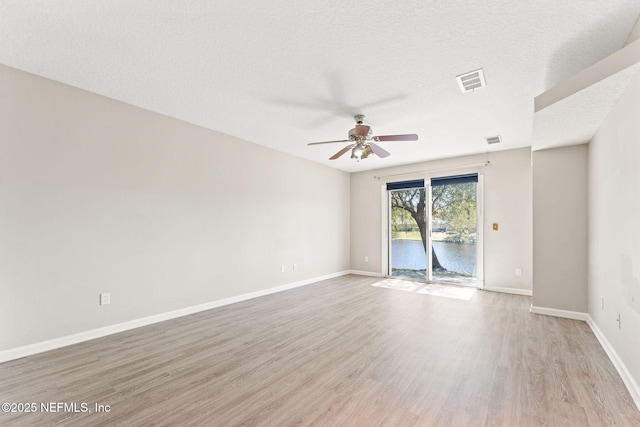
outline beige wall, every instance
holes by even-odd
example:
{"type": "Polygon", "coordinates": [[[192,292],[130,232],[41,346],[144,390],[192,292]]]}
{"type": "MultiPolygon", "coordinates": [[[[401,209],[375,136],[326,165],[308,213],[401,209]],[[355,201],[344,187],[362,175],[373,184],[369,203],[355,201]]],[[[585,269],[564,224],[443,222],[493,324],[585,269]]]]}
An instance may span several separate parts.
{"type": "Polygon", "coordinates": [[[530,291],[532,284],[531,250],[532,246],[531,187],[531,154],[528,148],[441,160],[398,167],[361,172],[351,174],[351,269],[380,274],[383,270],[383,200],[383,188],[387,182],[419,178],[427,175],[440,176],[476,172],[484,175],[484,257],[485,287],[510,289],[518,291],[530,291]],[[400,174],[416,171],[433,171],[431,172],[385,178],[378,180],[373,177],[400,174]],[[486,160],[491,162],[489,166],[458,168],[462,166],[481,163],[486,160]],[[496,221],[499,225],[499,231],[492,231],[491,225],[496,221]],[[516,267],[523,270],[523,276],[515,276],[516,267]],[[365,256],[370,260],[365,262],[365,256]]]}
{"type": "Polygon", "coordinates": [[[588,145],[573,146],[543,150],[533,152],[533,264],[534,271],[533,284],[533,305],[537,307],[585,313],[587,309],[587,166],[588,145]]]}
{"type": "Polygon", "coordinates": [[[0,351],[131,320],[348,270],[349,266],[349,174],[320,165],[0,65],[0,351]],[[111,306],[98,305],[100,292],[111,292],[111,306]]]}
{"type": "Polygon", "coordinates": [[[640,402],[640,199],[640,74],[638,74],[614,107],[590,144],[589,157],[589,258],[588,269],[589,291],[589,314],[624,364],[635,381],[636,402],[640,402]],[[621,323],[617,323],[618,313],[621,317],[621,323]]]}

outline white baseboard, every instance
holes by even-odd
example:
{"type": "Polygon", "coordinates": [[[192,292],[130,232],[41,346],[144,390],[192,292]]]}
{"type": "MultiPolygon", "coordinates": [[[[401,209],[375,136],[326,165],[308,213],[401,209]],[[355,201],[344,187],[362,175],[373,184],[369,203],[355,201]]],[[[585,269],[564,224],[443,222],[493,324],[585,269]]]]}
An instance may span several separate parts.
{"type": "Polygon", "coordinates": [[[589,316],[587,313],[571,311],[550,308],[542,307],[538,307],[531,305],[530,311],[531,313],[545,315],[570,319],[586,321],[589,316]]]}
{"type": "Polygon", "coordinates": [[[349,270],[349,274],[360,275],[364,276],[377,277],[383,277],[383,274],[381,273],[364,271],[354,270],[349,270]]]}
{"type": "Polygon", "coordinates": [[[640,386],[638,383],[629,372],[625,364],[608,341],[591,316],[587,314],[586,322],[590,327],[596,337],[607,354],[624,382],[638,410],[640,410],[640,386]]]}
{"type": "Polygon", "coordinates": [[[512,288],[503,287],[499,287],[485,286],[485,287],[481,289],[488,291],[505,293],[521,295],[528,296],[532,296],[532,292],[531,290],[512,288]]]}
{"type": "Polygon", "coordinates": [[[0,351],[0,363],[82,342],[133,329],[176,318],[227,305],[307,285],[352,273],[349,270],[275,287],[189,307],[150,316],[121,323],[78,333],[11,349],[0,351]]]}

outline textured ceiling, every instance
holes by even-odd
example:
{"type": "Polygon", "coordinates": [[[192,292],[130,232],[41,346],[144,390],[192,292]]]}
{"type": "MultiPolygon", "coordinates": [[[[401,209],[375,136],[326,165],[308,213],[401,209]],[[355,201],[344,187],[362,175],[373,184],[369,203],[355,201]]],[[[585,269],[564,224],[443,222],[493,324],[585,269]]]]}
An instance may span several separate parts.
{"type": "Polygon", "coordinates": [[[531,146],[533,130],[533,100],[536,95],[621,48],[640,12],[639,0],[538,0],[530,2],[507,0],[461,1],[293,1],[199,0],[184,1],[152,0],[56,0],[0,0],[0,63],[347,171],[356,171],[460,155],[531,146]],[[342,139],[353,125],[353,114],[364,113],[375,134],[418,133],[420,141],[379,143],[393,155],[356,162],[347,155],[335,162],[327,159],[343,146],[336,144],[307,147],[307,142],[342,139]],[[488,87],[462,95],[455,76],[483,67],[488,87]],[[501,135],[503,143],[489,147],[483,137],[501,135]]]}
{"type": "MultiPolygon", "coordinates": [[[[635,75],[640,72],[640,39],[632,44],[577,74],[535,98],[535,112],[532,145],[532,150],[587,143],[592,140],[613,106],[624,92],[635,75]]],[[[640,28],[639,21],[636,28],[640,28]]]]}

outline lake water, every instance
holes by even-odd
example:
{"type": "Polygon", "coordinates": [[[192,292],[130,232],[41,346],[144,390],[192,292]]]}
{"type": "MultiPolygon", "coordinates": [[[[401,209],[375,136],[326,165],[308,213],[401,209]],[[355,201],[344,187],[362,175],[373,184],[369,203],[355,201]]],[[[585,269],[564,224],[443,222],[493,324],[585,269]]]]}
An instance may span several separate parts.
{"type": "MultiPolygon", "coordinates": [[[[442,266],[448,271],[468,275],[475,275],[476,255],[476,245],[472,244],[463,244],[444,242],[433,242],[433,248],[442,266]]],[[[392,268],[397,269],[422,270],[426,270],[426,254],[421,240],[414,240],[394,239],[392,242],[392,268]]]]}

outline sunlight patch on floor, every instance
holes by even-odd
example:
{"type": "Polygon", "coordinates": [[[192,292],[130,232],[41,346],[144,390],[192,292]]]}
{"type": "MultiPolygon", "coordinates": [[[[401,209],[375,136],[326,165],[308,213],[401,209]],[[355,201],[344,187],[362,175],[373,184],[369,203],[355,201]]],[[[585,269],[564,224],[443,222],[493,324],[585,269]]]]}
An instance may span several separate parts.
{"type": "Polygon", "coordinates": [[[473,288],[450,285],[437,284],[433,283],[427,284],[421,282],[417,282],[395,279],[385,279],[375,283],[372,286],[417,293],[421,294],[437,296],[456,299],[466,300],[469,301],[476,291],[477,289],[473,288]]]}

